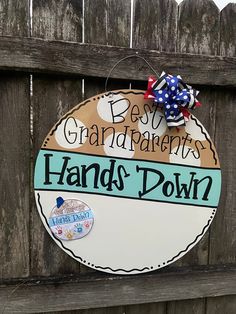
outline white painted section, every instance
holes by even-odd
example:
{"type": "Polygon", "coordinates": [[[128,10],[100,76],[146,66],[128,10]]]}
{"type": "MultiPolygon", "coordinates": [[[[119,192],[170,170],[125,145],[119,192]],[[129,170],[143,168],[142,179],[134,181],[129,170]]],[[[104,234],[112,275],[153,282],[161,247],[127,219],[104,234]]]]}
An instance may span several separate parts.
{"type": "MultiPolygon", "coordinates": [[[[81,239],[69,241],[62,241],[64,247],[72,251],[83,259],[82,263],[91,267],[96,268],[95,266],[109,267],[113,269],[126,269],[124,270],[150,268],[142,272],[144,272],[163,267],[173,258],[172,262],[185,254],[188,246],[187,252],[193,245],[190,245],[202,231],[211,216],[212,208],[208,208],[185,205],[180,205],[139,200],[127,199],[80,193],[76,193],[48,191],[40,191],[41,204],[47,219],[50,215],[51,211],[54,207],[56,198],[60,196],[64,199],[78,199],[84,202],[93,210],[94,216],[94,224],[92,229],[88,235],[81,239]]],[[[47,230],[51,233],[48,227],[37,203],[37,205],[41,218],[47,230]]],[[[125,272],[121,270],[114,273],[125,274],[125,272]]],[[[194,244],[202,238],[202,233],[194,244]]],[[[105,271],[113,273],[109,268],[105,271]]],[[[36,201],[37,202],[37,191],[35,191],[36,201]]],[[[135,270],[130,273],[140,273],[135,270]]],[[[56,240],[57,244],[61,247],[61,244],[56,240]]],[[[69,251],[63,249],[70,255],[69,251]]]]}

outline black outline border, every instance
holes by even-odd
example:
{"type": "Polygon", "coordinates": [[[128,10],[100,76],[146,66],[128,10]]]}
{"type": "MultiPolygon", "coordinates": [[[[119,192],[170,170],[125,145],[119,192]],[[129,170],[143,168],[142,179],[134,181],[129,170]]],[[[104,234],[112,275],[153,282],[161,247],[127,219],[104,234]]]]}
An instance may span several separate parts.
{"type": "MultiPolygon", "coordinates": [[[[133,269],[129,270],[121,269],[113,269],[109,266],[105,267],[99,266],[94,265],[84,260],[80,256],[76,256],[70,249],[66,248],[60,239],[56,238],[56,236],[51,232],[52,236],[60,243],[62,247],[65,251],[69,251],[74,258],[80,260],[83,264],[87,263],[87,265],[96,269],[100,269],[104,270],[108,269],[114,272],[122,271],[126,273],[130,273],[133,271],[137,271],[142,272],[145,270],[149,271],[154,270],[153,266],[149,267],[145,267],[141,269],[133,269]]],[[[168,264],[173,262],[177,259],[179,255],[185,252],[187,253],[189,251],[190,247],[194,245],[198,241],[199,237],[203,236],[205,232],[208,228],[216,212],[215,206],[212,212],[211,216],[207,223],[203,228],[200,234],[198,234],[194,240],[183,250],[181,251],[171,259],[166,262],[162,262],[162,268],[168,264]]],[[[65,119],[71,114],[77,110],[82,106],[86,105],[86,104],[90,102],[93,97],[89,99],[78,105],[72,110],[70,111],[57,122],[54,128],[50,131],[49,136],[52,136],[64,119],[65,119]]],[[[199,126],[207,141],[209,142],[210,148],[213,154],[213,157],[215,161],[215,165],[217,164],[216,153],[213,148],[212,143],[209,139],[202,127],[198,122],[196,118],[191,115],[190,118],[195,121],[196,125],[199,126]]],[[[103,95],[108,96],[113,94],[115,95],[121,93],[125,94],[144,95],[144,92],[140,92],[128,91],[127,92],[120,90],[116,90],[118,91],[114,91],[103,93],[103,95]]],[[[45,222],[49,229],[51,230],[48,224],[47,219],[44,214],[42,208],[40,201],[40,195],[41,194],[37,193],[38,197],[38,202],[40,209],[41,213],[45,220],[45,222]]],[[[212,169],[217,169],[222,170],[219,168],[207,168],[192,166],[193,168],[212,169]]],[[[106,157],[112,158],[112,156],[108,156],[106,157]]],[[[161,267],[159,264],[157,269],[161,267]]],[[[190,205],[188,204],[181,204],[184,205],[190,205]]],[[[147,161],[146,159],[141,161],[147,161]]],[[[79,193],[75,191],[71,192],[79,193]]],[[[70,192],[68,191],[63,191],[64,192],[70,192]]],[[[70,152],[69,150],[65,152],[70,152]]],[[[184,165],[176,164],[182,166],[184,165]]],[[[46,149],[40,148],[46,150],[46,149]]],[[[190,165],[185,165],[188,166],[190,165]]],[[[200,205],[195,205],[198,206],[200,205]]]]}

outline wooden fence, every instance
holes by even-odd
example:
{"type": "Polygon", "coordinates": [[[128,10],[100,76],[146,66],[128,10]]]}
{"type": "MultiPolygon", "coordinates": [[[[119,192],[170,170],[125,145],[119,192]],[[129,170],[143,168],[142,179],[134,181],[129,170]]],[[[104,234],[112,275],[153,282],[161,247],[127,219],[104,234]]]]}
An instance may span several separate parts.
{"type": "MultiPolygon", "coordinates": [[[[1,313],[40,313],[66,311],[66,313],[95,314],[105,313],[114,314],[190,314],[231,314],[236,313],[236,142],[236,92],[236,4],[229,4],[220,12],[212,0],[185,0],[178,6],[174,0],[116,0],[32,0],[0,0],[0,145],[0,197],[0,263],[1,267],[0,306],[1,313]],[[50,239],[39,218],[34,201],[32,180],[34,159],[47,132],[60,117],[81,100],[104,90],[104,81],[113,64],[121,58],[134,53],[145,56],[156,69],[182,75],[187,82],[200,86],[202,107],[197,114],[215,142],[220,157],[223,175],[222,195],[218,212],[210,230],[195,248],[177,262],[162,270],[138,276],[123,276],[108,275],[90,270],[67,255],[50,239]]],[[[114,71],[109,89],[129,86],[130,79],[134,88],[145,88],[149,70],[140,60],[129,59],[114,71]]]]}

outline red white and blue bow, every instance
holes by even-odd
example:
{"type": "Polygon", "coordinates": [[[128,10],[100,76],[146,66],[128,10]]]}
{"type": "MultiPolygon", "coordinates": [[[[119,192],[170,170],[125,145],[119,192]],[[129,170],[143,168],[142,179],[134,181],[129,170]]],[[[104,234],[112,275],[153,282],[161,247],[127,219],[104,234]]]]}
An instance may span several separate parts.
{"type": "Polygon", "coordinates": [[[196,98],[199,92],[200,91],[195,90],[189,85],[183,82],[181,76],[174,76],[167,74],[163,72],[158,80],[154,77],[149,77],[147,90],[144,96],[145,99],[153,99],[155,103],[164,109],[165,118],[167,122],[168,127],[177,127],[185,125],[185,121],[188,121],[189,113],[188,109],[193,109],[196,107],[201,105],[196,98]]]}

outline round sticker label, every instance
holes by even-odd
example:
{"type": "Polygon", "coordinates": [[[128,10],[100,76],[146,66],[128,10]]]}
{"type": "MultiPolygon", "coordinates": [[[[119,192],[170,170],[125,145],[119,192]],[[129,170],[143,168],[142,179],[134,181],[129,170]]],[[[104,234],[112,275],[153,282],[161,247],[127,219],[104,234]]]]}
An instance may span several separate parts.
{"type": "Polygon", "coordinates": [[[76,199],[70,199],[64,200],[61,196],[56,199],[57,205],[53,209],[51,214],[48,220],[49,225],[53,234],[59,239],[66,240],[72,240],[79,239],[87,235],[90,231],[92,227],[93,223],[93,213],[91,209],[83,202],[76,199]]]}
{"type": "Polygon", "coordinates": [[[218,157],[213,144],[206,130],[196,117],[191,114],[185,127],[180,129],[168,128],[162,111],[150,100],[144,99],[144,90],[120,90],[101,94],[93,97],[76,106],[63,117],[52,129],[46,138],[38,155],[35,167],[35,194],[38,211],[47,230],[59,246],[72,257],[84,264],[95,269],[111,273],[126,274],[142,273],[161,268],[179,259],[191,249],[203,236],[209,227],[217,209],[221,187],[221,175],[218,157]]]}

